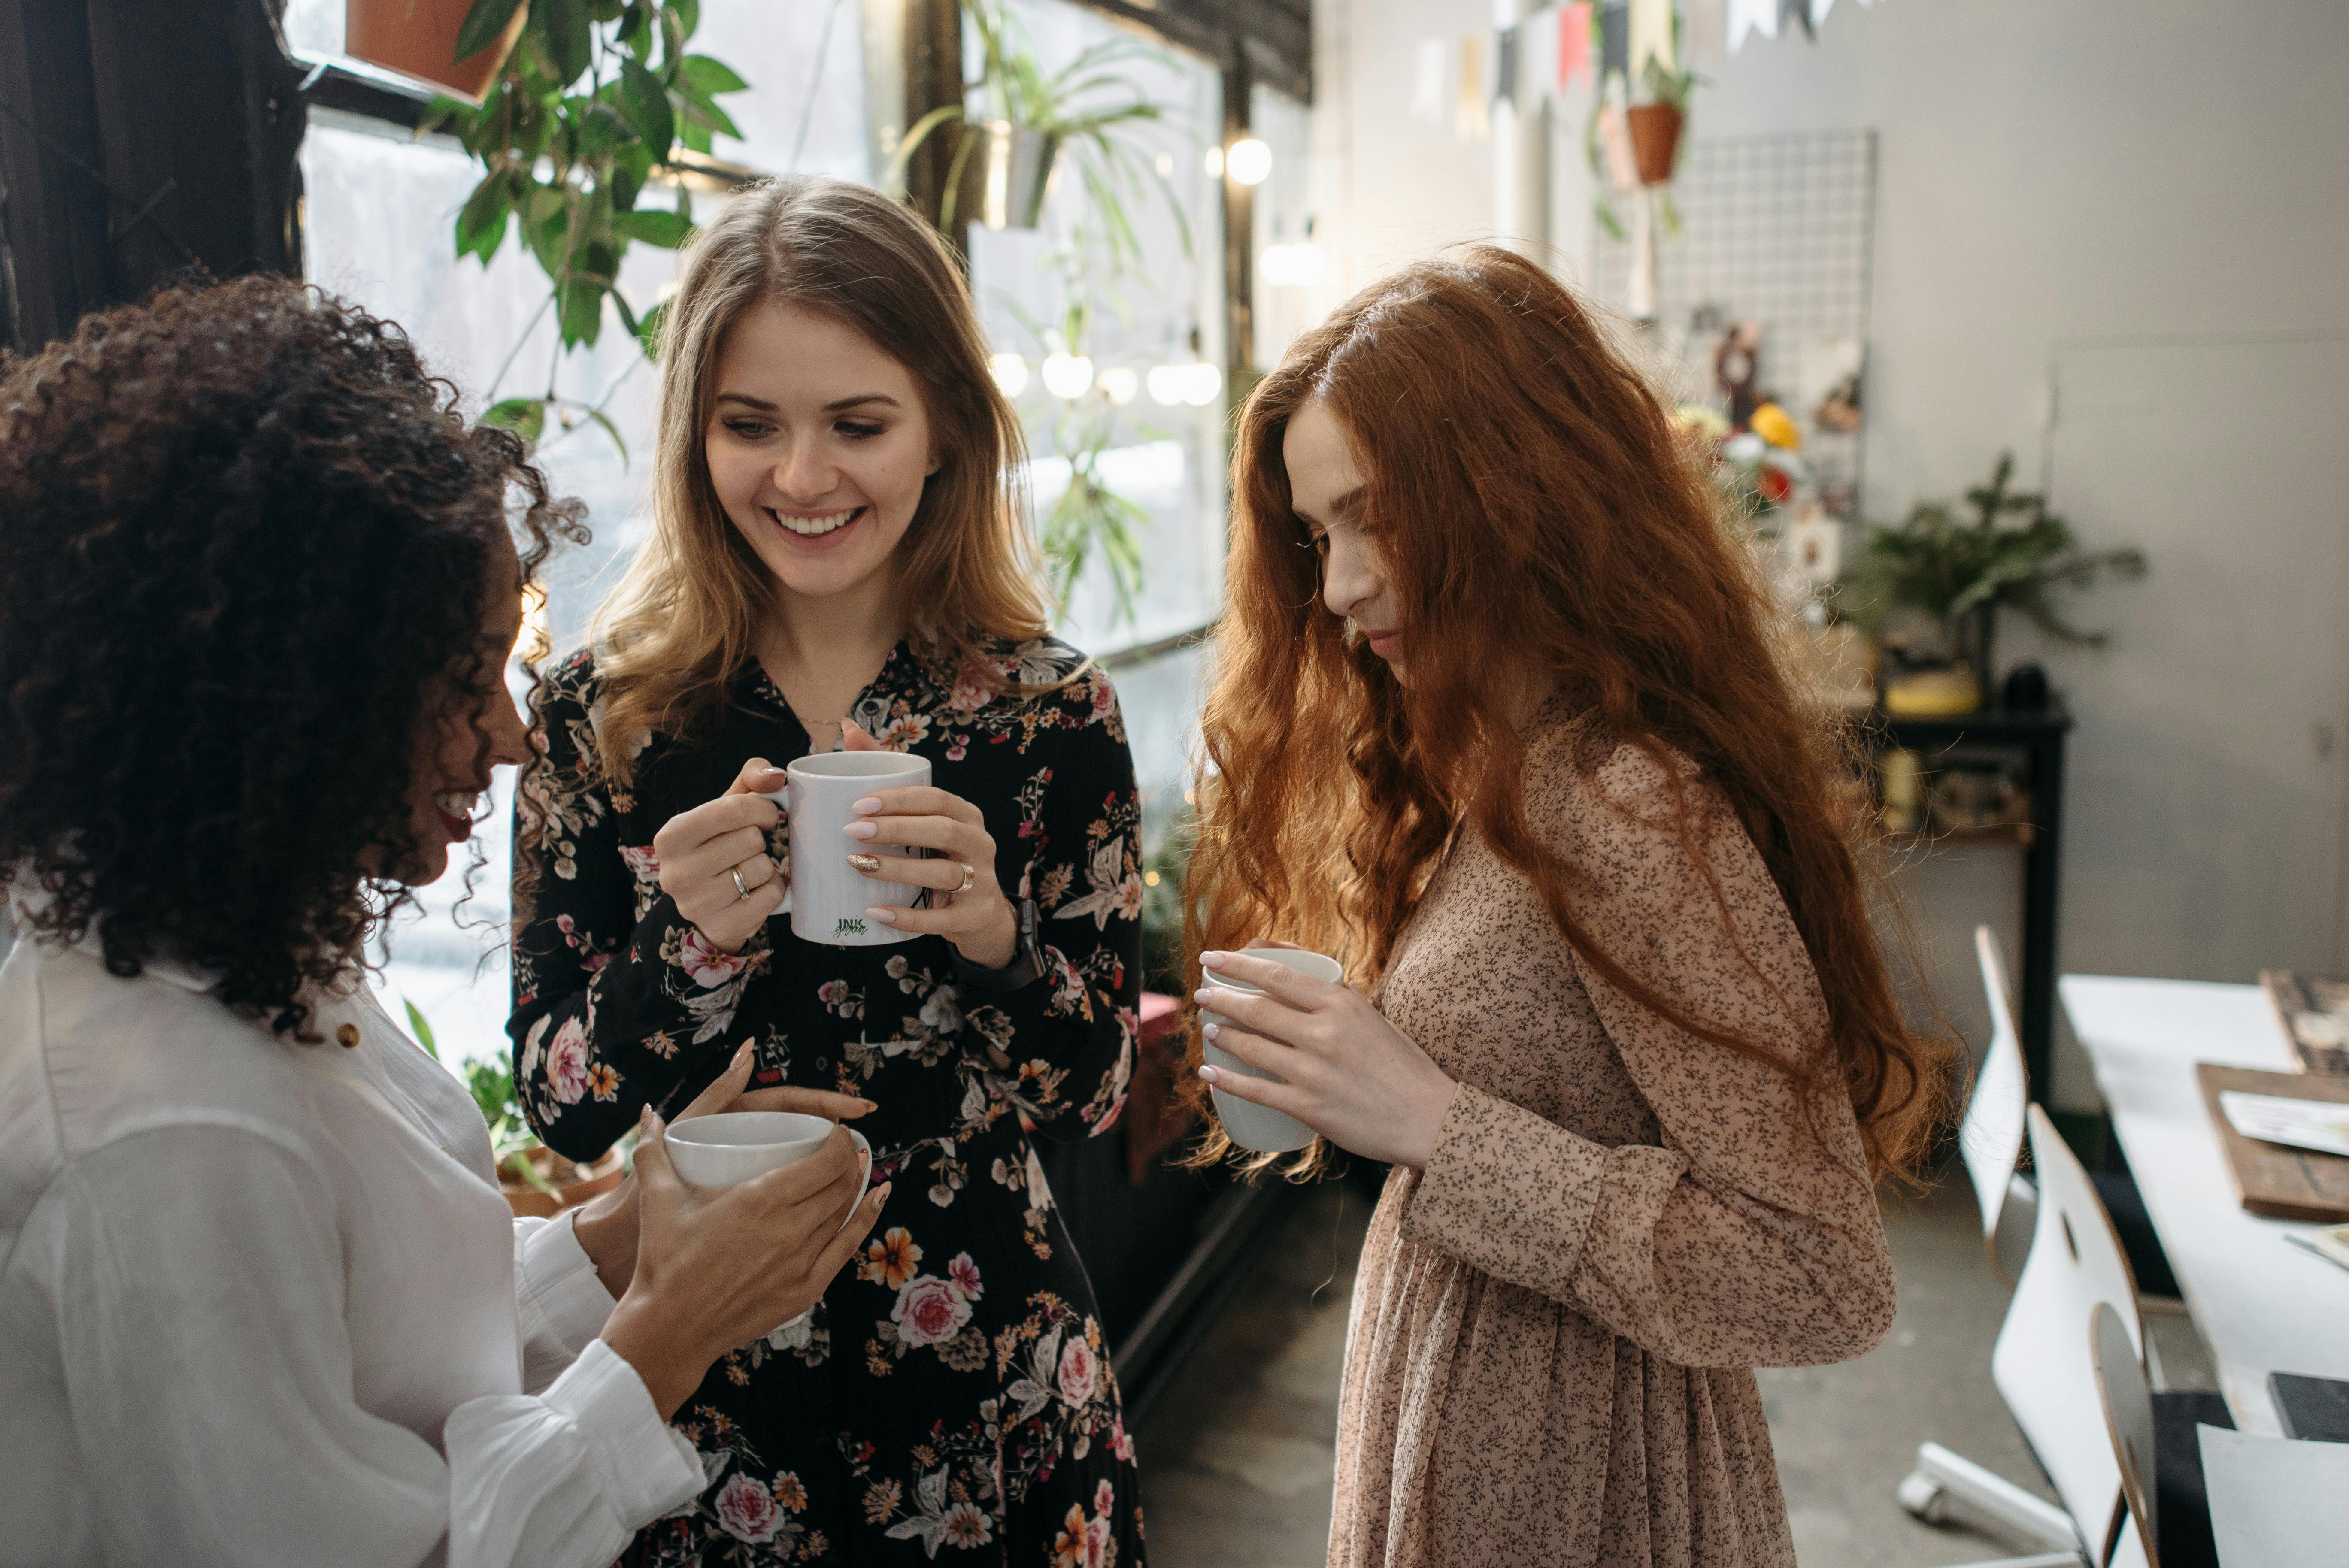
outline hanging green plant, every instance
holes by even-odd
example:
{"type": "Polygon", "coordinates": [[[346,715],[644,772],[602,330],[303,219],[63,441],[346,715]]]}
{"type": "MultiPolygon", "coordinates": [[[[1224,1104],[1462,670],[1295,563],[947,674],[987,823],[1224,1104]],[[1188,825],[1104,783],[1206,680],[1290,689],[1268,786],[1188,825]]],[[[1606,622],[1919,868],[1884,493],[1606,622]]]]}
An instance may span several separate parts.
{"type": "MultiPolygon", "coordinates": [[[[707,155],[716,134],[740,135],[717,99],[748,86],[730,66],[687,48],[699,20],[699,0],[531,0],[521,36],[479,107],[447,95],[435,99],[418,134],[446,125],[485,170],[454,222],[455,252],[488,265],[514,231],[549,279],[550,294],[492,381],[483,423],[508,428],[536,443],[551,418],[566,430],[592,421],[626,455],[619,430],[604,410],[610,393],[593,402],[558,395],[554,377],[564,353],[599,341],[607,301],[649,357],[656,352],[661,305],[638,315],[616,285],[621,264],[632,243],[678,249],[693,232],[690,191],[678,181],[661,206],[639,205],[681,149],[707,155]],[[497,399],[497,392],[523,344],[551,310],[558,333],[544,394],[497,399]]],[[[457,40],[460,59],[503,33],[523,0],[475,0],[457,40]]]]}

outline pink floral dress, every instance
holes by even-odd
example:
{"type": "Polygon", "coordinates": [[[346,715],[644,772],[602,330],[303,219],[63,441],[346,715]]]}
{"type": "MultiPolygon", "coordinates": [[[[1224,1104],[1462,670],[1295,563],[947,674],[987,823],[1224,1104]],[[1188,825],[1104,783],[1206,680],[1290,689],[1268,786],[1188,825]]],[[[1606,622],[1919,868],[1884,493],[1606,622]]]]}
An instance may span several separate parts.
{"type": "Polygon", "coordinates": [[[863,1094],[879,1107],[859,1123],[895,1191],[865,1253],[804,1322],[729,1353],[675,1418],[702,1456],[709,1486],[692,1507],[642,1532],[627,1560],[637,1563],[980,1563],[1077,1568],[1143,1563],[1134,1463],[1092,1298],[1029,1139],[1099,1136],[1122,1112],[1136,1041],[1141,892],[1137,799],[1123,722],[1108,679],[1066,645],[1046,641],[992,648],[999,669],[1031,686],[1076,677],[1044,697],[999,696],[979,678],[932,670],[901,643],[851,714],[885,746],[929,758],[935,783],[979,807],[997,844],[999,884],[1037,902],[1046,975],[1014,991],[981,991],[957,981],[951,946],[936,936],[862,949],[803,943],[779,919],[735,955],[711,948],[659,890],[653,836],[670,817],[720,795],[752,755],[779,761],[808,752],[808,731],[755,666],[733,681],[724,719],[690,742],[597,734],[598,678],[585,653],[551,672],[538,705],[538,748],[517,792],[513,1035],[516,1091],[543,1140],[574,1160],[597,1156],[634,1124],[640,1105],[673,1110],[711,1080],[746,1037],[758,1042],[757,1084],[801,1084],[863,1094]],[[631,789],[597,783],[600,747],[625,742],[637,754],[631,789]]]}

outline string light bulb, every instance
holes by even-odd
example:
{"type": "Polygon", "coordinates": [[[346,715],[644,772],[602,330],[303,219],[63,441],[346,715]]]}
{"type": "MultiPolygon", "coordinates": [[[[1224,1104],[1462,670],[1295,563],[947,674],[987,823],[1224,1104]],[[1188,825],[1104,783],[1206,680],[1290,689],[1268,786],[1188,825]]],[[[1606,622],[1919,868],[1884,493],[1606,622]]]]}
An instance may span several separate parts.
{"type": "Polygon", "coordinates": [[[1267,143],[1256,136],[1248,136],[1233,142],[1224,154],[1224,167],[1232,181],[1239,185],[1252,187],[1262,182],[1270,174],[1273,160],[1272,151],[1267,143]]]}
{"type": "Polygon", "coordinates": [[[1005,352],[993,355],[989,362],[990,372],[999,388],[1006,397],[1016,399],[1025,391],[1030,380],[1029,367],[1023,357],[1015,353],[1005,352]]]}
{"type": "Polygon", "coordinates": [[[1095,369],[1090,357],[1059,351],[1049,356],[1041,362],[1040,374],[1046,390],[1056,397],[1071,401],[1082,396],[1092,386],[1095,369]]]}

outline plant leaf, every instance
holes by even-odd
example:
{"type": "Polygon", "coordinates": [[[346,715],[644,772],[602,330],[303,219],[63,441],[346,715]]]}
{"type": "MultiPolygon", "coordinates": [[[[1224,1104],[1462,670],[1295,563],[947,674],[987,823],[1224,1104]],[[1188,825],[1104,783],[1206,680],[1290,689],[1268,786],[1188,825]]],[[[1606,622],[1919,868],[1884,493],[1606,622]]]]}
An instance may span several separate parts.
{"type": "Polygon", "coordinates": [[[748,90],[749,85],[729,67],[710,57],[691,54],[679,62],[681,77],[695,95],[706,97],[716,94],[748,90]]]}
{"type": "Polygon", "coordinates": [[[666,160],[676,139],[676,119],[667,92],[658,77],[633,56],[622,57],[622,94],[626,116],[658,161],[666,160]]]}
{"type": "Polygon", "coordinates": [[[502,245],[508,229],[512,205],[511,189],[504,170],[492,172],[477,186],[460,210],[456,222],[456,248],[458,256],[475,255],[485,268],[502,245]]]}
{"type": "Polygon", "coordinates": [[[645,356],[657,363],[659,356],[660,335],[668,304],[664,301],[644,314],[632,326],[645,356]]]}
{"type": "Polygon", "coordinates": [[[593,344],[599,335],[606,284],[597,278],[575,274],[564,280],[558,309],[561,334],[566,348],[593,344]]]}
{"type": "Polygon", "coordinates": [[[650,211],[616,212],[611,221],[616,232],[636,240],[665,248],[675,249],[682,245],[693,231],[689,220],[675,212],[650,211]]]}
{"type": "Polygon", "coordinates": [[[585,0],[533,0],[527,28],[539,38],[547,64],[558,88],[566,88],[586,71],[592,58],[592,26],[585,0]]]}
{"type": "Polygon", "coordinates": [[[479,421],[480,425],[512,430],[529,443],[535,445],[543,432],[546,409],[543,400],[535,397],[515,397],[502,400],[486,410],[479,421]]]}
{"type": "Polygon", "coordinates": [[[503,31],[521,0],[476,0],[459,29],[455,47],[455,60],[463,61],[491,46],[503,31]]]}
{"type": "Polygon", "coordinates": [[[628,449],[618,428],[601,409],[591,407],[586,409],[587,415],[604,430],[617,449],[624,466],[627,464],[629,458],[628,449]]]}
{"type": "Polygon", "coordinates": [[[403,998],[406,1014],[415,1037],[437,1062],[440,1059],[433,1032],[429,1023],[412,1001],[403,998]]]}

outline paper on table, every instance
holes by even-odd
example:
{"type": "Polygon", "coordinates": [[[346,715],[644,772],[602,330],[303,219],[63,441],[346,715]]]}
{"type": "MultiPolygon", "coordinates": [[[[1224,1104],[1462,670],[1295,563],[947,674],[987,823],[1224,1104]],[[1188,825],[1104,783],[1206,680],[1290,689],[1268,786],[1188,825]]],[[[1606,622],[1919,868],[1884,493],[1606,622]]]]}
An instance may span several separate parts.
{"type": "Polygon", "coordinates": [[[2220,1097],[2222,1109],[2235,1130],[2245,1137],[2335,1155],[2349,1156],[2349,1105],[2225,1089],[2220,1097]]]}
{"type": "Polygon", "coordinates": [[[2221,1568],[2338,1568],[2343,1541],[2349,1540],[2349,1444],[2280,1439],[2200,1425],[2198,1432],[2215,1544],[2221,1568]]]}

